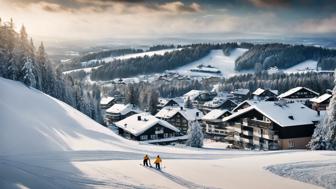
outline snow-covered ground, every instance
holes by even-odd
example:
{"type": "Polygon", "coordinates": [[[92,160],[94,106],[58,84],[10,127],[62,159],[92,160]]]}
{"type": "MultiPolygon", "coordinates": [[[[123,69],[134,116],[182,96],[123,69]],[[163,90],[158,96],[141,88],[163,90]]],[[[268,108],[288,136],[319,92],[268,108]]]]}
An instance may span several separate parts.
{"type": "Polygon", "coordinates": [[[96,66],[98,67],[91,67],[76,69],[63,72],[63,74],[67,74],[80,71],[83,71],[87,73],[91,73],[92,69],[95,69],[101,66],[96,66]]]}
{"type": "Polygon", "coordinates": [[[336,156],[335,152],[292,151],[272,151],[266,152],[211,149],[199,149],[180,147],[147,145],[121,138],[109,129],[100,125],[73,108],[39,91],[26,87],[21,83],[0,78],[0,188],[151,188],[265,188],[318,188],[317,186],[278,176],[264,169],[265,167],[273,165],[299,162],[330,161],[336,156]],[[163,158],[163,172],[140,166],[144,154],[149,154],[152,159],[158,154],[163,158]]]}
{"type": "Polygon", "coordinates": [[[304,61],[296,65],[284,70],[285,73],[298,73],[302,72],[317,71],[317,64],[318,62],[314,60],[307,60],[305,61],[304,61]]]}
{"type": "Polygon", "coordinates": [[[281,176],[295,179],[300,181],[317,185],[322,186],[328,189],[336,189],[336,159],[334,158],[333,160],[317,161],[309,161],[293,163],[276,165],[270,166],[266,168],[268,170],[272,172],[281,176]]]}
{"type": "Polygon", "coordinates": [[[224,55],[223,51],[219,49],[220,50],[212,50],[209,55],[206,56],[201,59],[194,62],[171,71],[175,71],[182,75],[199,76],[203,77],[212,76],[218,75],[219,74],[203,73],[198,73],[192,72],[189,70],[197,68],[197,66],[202,65],[206,66],[209,65],[214,67],[221,71],[221,75],[225,77],[230,77],[238,74],[245,73],[243,72],[238,72],[234,70],[235,64],[235,60],[249,49],[238,48],[234,50],[233,50],[229,56],[224,55]]]}
{"type": "MultiPolygon", "coordinates": [[[[100,61],[105,61],[106,63],[110,62],[114,60],[123,60],[133,58],[143,57],[146,56],[163,55],[166,53],[172,52],[177,50],[181,50],[181,48],[173,48],[171,49],[166,49],[153,51],[149,51],[140,53],[133,53],[120,56],[113,56],[104,58],[99,60],[100,61]]],[[[98,61],[98,60],[98,59],[94,59],[86,62],[82,62],[81,64],[87,66],[85,65],[89,65],[94,62],[98,61]]]]}
{"type": "Polygon", "coordinates": [[[65,74],[83,70],[84,71],[89,74],[92,70],[93,69],[100,67],[100,66],[93,67],[89,65],[91,65],[97,61],[105,61],[106,63],[110,62],[114,60],[123,60],[133,58],[148,56],[160,55],[164,55],[166,53],[172,52],[177,50],[181,50],[181,48],[176,49],[176,48],[173,49],[165,49],[161,50],[144,52],[140,53],[136,53],[128,54],[120,56],[113,56],[101,59],[94,59],[89,61],[83,62],[81,62],[81,65],[86,68],[82,68],[63,72],[65,74]]]}
{"type": "Polygon", "coordinates": [[[229,143],[219,142],[214,141],[209,139],[204,139],[203,144],[203,148],[210,149],[227,149],[230,145],[229,143]]]}

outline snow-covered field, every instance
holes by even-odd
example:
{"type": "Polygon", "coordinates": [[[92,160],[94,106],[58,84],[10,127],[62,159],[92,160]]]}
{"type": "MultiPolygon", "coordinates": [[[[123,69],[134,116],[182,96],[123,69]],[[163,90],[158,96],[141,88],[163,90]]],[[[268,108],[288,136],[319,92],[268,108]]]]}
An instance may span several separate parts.
{"type": "Polygon", "coordinates": [[[285,70],[283,71],[286,73],[297,73],[311,71],[316,71],[317,69],[317,64],[318,62],[314,60],[307,60],[305,61],[304,61],[296,65],[285,70]]]}
{"type": "Polygon", "coordinates": [[[256,188],[260,189],[279,188],[320,188],[315,185],[305,183],[272,174],[263,168],[276,164],[283,164],[300,162],[331,161],[336,157],[336,152],[288,151],[247,151],[212,149],[197,149],[181,147],[147,145],[121,138],[109,129],[100,125],[78,111],[63,103],[41,92],[27,87],[20,83],[0,78],[0,166],[0,188],[226,188],[256,188]],[[144,154],[149,154],[151,158],[158,154],[163,158],[163,172],[140,166],[144,154]]]}
{"type": "Polygon", "coordinates": [[[63,74],[68,74],[74,72],[83,71],[87,73],[91,73],[92,69],[95,69],[101,66],[96,66],[98,67],[90,67],[77,69],[63,72],[63,74]]]}
{"type": "MultiPolygon", "coordinates": [[[[141,53],[136,53],[128,54],[120,56],[113,56],[101,59],[99,59],[99,61],[105,61],[106,63],[110,62],[114,60],[123,60],[133,58],[148,56],[160,55],[164,55],[166,53],[172,52],[177,50],[181,50],[181,48],[176,49],[176,48],[172,49],[166,49],[154,51],[150,51],[141,53]]],[[[81,65],[86,68],[82,68],[63,72],[65,74],[83,70],[84,71],[87,73],[90,73],[92,69],[94,69],[99,67],[101,66],[92,67],[92,64],[98,61],[97,59],[95,59],[85,62],[81,62],[81,65]]]]}
{"type": "MultiPolygon", "coordinates": [[[[106,63],[110,62],[114,60],[123,60],[133,58],[143,57],[148,56],[160,55],[164,55],[166,53],[172,52],[177,50],[181,50],[181,48],[175,49],[177,48],[173,48],[171,49],[166,49],[153,51],[149,51],[140,53],[136,53],[128,54],[120,56],[113,56],[104,58],[98,60],[101,61],[105,61],[106,63]]],[[[95,59],[85,62],[80,63],[84,66],[90,65],[92,63],[98,61],[97,59],[95,59]]]]}
{"type": "Polygon", "coordinates": [[[216,75],[219,76],[217,74],[205,73],[199,73],[191,72],[190,69],[197,68],[197,66],[201,65],[205,65],[205,66],[209,65],[214,67],[220,70],[222,76],[227,77],[233,76],[237,74],[241,74],[243,72],[237,72],[234,70],[235,64],[235,60],[249,49],[238,48],[234,50],[233,50],[229,57],[225,55],[224,54],[222,50],[212,50],[209,55],[201,59],[172,71],[175,71],[183,75],[198,76],[212,76],[216,75]]]}

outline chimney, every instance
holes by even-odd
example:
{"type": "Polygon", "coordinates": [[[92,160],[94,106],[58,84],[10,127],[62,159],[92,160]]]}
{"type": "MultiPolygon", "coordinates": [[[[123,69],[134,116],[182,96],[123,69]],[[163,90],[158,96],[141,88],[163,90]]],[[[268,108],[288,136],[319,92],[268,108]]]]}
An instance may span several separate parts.
{"type": "Polygon", "coordinates": [[[141,116],[138,116],[138,121],[141,121],[141,116]]]}
{"type": "Polygon", "coordinates": [[[199,117],[199,112],[196,112],[196,117],[199,117]]]}
{"type": "Polygon", "coordinates": [[[180,110],[183,110],[183,107],[181,105],[180,110]]]}

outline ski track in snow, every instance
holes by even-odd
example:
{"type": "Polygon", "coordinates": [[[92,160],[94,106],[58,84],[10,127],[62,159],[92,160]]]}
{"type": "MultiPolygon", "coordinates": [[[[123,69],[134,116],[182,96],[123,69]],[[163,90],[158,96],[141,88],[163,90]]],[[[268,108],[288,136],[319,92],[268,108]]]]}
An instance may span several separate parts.
{"type": "MultiPolygon", "coordinates": [[[[110,178],[106,179],[92,179],[83,175],[78,174],[74,175],[73,172],[65,171],[54,168],[46,167],[42,165],[34,165],[12,160],[6,160],[2,159],[0,162],[0,169],[5,169],[7,170],[6,174],[1,174],[5,172],[0,172],[0,177],[3,180],[11,180],[10,176],[12,172],[18,177],[17,173],[19,173],[19,177],[27,178],[31,184],[30,187],[34,188],[38,188],[42,185],[51,189],[67,188],[71,185],[71,188],[90,188],[96,186],[111,188],[133,189],[150,188],[148,187],[143,187],[123,182],[122,181],[110,178]]],[[[11,187],[4,185],[7,183],[2,183],[0,178],[0,186],[11,187]]]]}
{"type": "Polygon", "coordinates": [[[182,177],[175,176],[169,173],[162,170],[157,170],[156,168],[144,167],[156,173],[157,174],[161,175],[174,182],[182,186],[187,188],[204,189],[216,189],[218,188],[203,186],[204,185],[199,185],[195,183],[194,183],[182,178],[182,177]]]}

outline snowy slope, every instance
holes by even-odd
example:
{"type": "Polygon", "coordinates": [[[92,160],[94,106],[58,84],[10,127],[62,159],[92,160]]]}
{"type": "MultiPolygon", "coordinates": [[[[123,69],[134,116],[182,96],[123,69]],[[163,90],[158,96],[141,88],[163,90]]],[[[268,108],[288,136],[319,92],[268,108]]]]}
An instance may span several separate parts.
{"type": "Polygon", "coordinates": [[[34,153],[58,151],[77,150],[100,150],[109,149],[122,150],[123,148],[118,147],[117,142],[124,141],[108,129],[103,127],[89,118],[66,104],[48,96],[37,90],[30,89],[20,83],[0,78],[0,87],[2,90],[0,94],[0,118],[1,122],[0,143],[0,155],[15,154],[34,153]]]}
{"type": "Polygon", "coordinates": [[[215,75],[217,74],[205,73],[200,73],[190,72],[190,69],[193,69],[200,65],[205,65],[205,66],[209,65],[214,67],[220,70],[222,75],[225,77],[229,77],[240,73],[234,70],[235,64],[234,64],[236,59],[248,50],[249,49],[238,48],[234,50],[233,50],[229,57],[225,55],[224,54],[222,50],[212,50],[209,55],[201,59],[189,64],[174,70],[172,70],[184,75],[199,76],[208,76],[215,75]]]}
{"type": "MultiPolygon", "coordinates": [[[[169,152],[170,148],[166,148],[151,146],[150,147],[144,146],[139,147],[139,142],[130,141],[123,138],[113,132],[109,129],[97,123],[85,115],[68,105],[37,90],[29,88],[21,83],[10,80],[4,79],[0,77],[0,87],[1,91],[0,96],[0,118],[1,122],[0,143],[0,155],[36,154],[64,151],[90,151],[107,150],[131,152],[135,152],[139,153],[140,148],[148,152],[153,151],[155,152],[160,151],[164,153],[169,152]]],[[[201,153],[196,151],[185,149],[177,149],[173,153],[201,153]]]]}
{"type": "MultiPolygon", "coordinates": [[[[178,49],[174,48],[172,49],[166,49],[153,51],[149,51],[140,53],[136,53],[128,54],[120,56],[113,56],[104,58],[99,60],[105,61],[106,63],[115,60],[123,60],[133,58],[143,57],[146,56],[163,55],[166,53],[173,52],[171,51],[181,50],[181,48],[178,49]]],[[[98,61],[98,59],[94,59],[89,61],[80,63],[85,66],[88,65],[89,65],[94,62],[98,61]]]]}
{"type": "Polygon", "coordinates": [[[328,189],[334,189],[336,186],[336,161],[334,158],[334,160],[305,162],[297,163],[281,164],[273,166],[267,167],[267,171],[268,170],[272,172],[281,176],[293,178],[297,180],[314,184],[322,186],[328,189]]]}
{"type": "Polygon", "coordinates": [[[316,71],[317,69],[317,63],[319,62],[312,60],[307,60],[305,61],[304,61],[296,65],[284,70],[286,74],[287,73],[295,73],[311,71],[316,71]]]}
{"type": "Polygon", "coordinates": [[[113,56],[101,59],[94,59],[89,61],[81,62],[81,65],[86,68],[84,68],[76,69],[63,72],[63,74],[66,74],[83,70],[84,71],[87,73],[89,73],[94,69],[95,69],[101,66],[91,67],[89,66],[91,65],[97,61],[105,61],[106,63],[110,62],[114,60],[123,60],[133,58],[143,57],[146,56],[163,55],[166,53],[172,52],[177,50],[181,50],[181,48],[176,49],[176,48],[173,49],[165,49],[161,50],[144,52],[140,53],[136,53],[128,54],[120,56],[113,56]]]}
{"type": "MultiPolygon", "coordinates": [[[[200,149],[144,145],[121,138],[108,129],[98,124],[86,116],[69,106],[39,91],[29,88],[18,82],[0,78],[0,188],[104,188],[248,188],[306,188],[318,188],[318,187],[275,175],[265,170],[264,167],[276,164],[292,163],[303,161],[322,161],[335,158],[320,152],[290,151],[264,152],[224,150],[216,149],[200,149]],[[149,154],[152,159],[158,154],[163,158],[163,172],[139,166],[145,153],[149,154]]],[[[335,151],[328,154],[336,155],[335,151]]]]}
{"type": "Polygon", "coordinates": [[[63,72],[63,74],[68,74],[74,72],[83,71],[87,73],[91,73],[92,69],[95,69],[101,66],[95,66],[97,67],[92,67],[84,68],[76,69],[63,72]]]}

